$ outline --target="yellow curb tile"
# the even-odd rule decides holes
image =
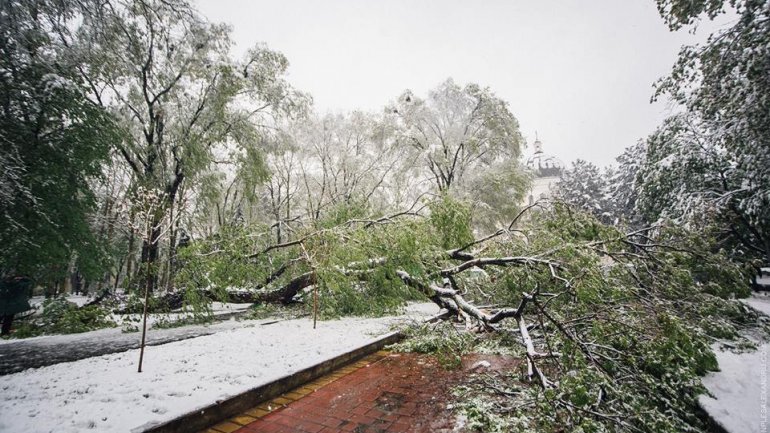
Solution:
[[[237,424],[227,421],[220,423],[210,428],[221,433],[231,433],[241,428],[241,426]]]
[[[220,431],[216,430],[212,429],[214,428],[211,428],[204,430],[198,433],[221,433]]]
[[[256,418],[260,418],[270,413],[270,411],[256,407],[258,408],[255,408],[245,412],[246,415]]]
[[[294,391],[284,394],[284,397],[294,400],[297,400],[302,398],[308,393],[303,394],[295,391]]]
[[[290,403],[293,401],[283,397],[279,397],[270,401],[271,404],[281,405],[285,405]]]
[[[290,394],[293,393],[295,393],[303,397],[313,392],[313,390],[309,388],[303,387],[302,388],[298,388],[293,390]]]
[[[260,404],[262,405],[257,406],[257,409],[261,409],[269,413],[270,412],[276,409],[278,407],[274,404],[266,403]]]
[[[244,426],[256,420],[256,418],[251,416],[245,415],[240,415],[230,419],[231,422]]]

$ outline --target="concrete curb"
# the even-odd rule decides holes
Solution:
[[[203,430],[217,423],[244,412],[265,401],[269,400],[303,384],[309,382],[379,350],[402,339],[403,335],[399,330],[379,337],[375,340],[348,352],[339,355],[315,365],[290,374],[272,382],[257,387],[242,393],[166,422],[156,425],[144,426],[132,431],[148,433],[179,433]]]

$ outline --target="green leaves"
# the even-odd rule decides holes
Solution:
[[[70,21],[75,11],[56,2],[11,1],[2,3],[2,13],[9,21],[0,26],[0,69],[6,72],[0,75],[0,141],[0,160],[7,164],[0,174],[0,185],[5,194],[0,203],[0,272],[27,273],[39,278],[58,278],[65,275],[70,261],[76,255],[86,275],[95,276],[103,252],[90,229],[88,215],[94,206],[94,198],[89,184],[101,171],[101,165],[107,158],[110,145],[121,138],[113,118],[87,99],[77,70],[78,64],[72,60],[73,48],[59,42],[59,36],[68,34]],[[58,23],[52,27],[46,26],[43,22]]]
[[[431,226],[438,232],[441,247],[447,249],[460,247],[464,246],[473,241],[474,237],[471,228],[471,218],[472,216],[470,207],[444,193],[429,204],[431,212],[430,217]]]
[[[768,149],[770,125],[770,84],[766,72],[770,66],[770,14],[764,1],[708,0],[693,1],[659,0],[658,4],[662,14],[673,28],[691,24],[703,13],[712,18],[732,6],[739,17],[731,27],[718,31],[702,46],[684,47],[670,75],[657,83],[657,95],[667,95],[687,108],[687,112],[668,119],[649,139],[649,160],[640,174],[642,195],[642,212],[681,219],[696,226],[706,227],[711,225],[733,257],[739,260],[759,259],[770,263],[770,198],[767,193],[767,186],[770,182],[770,153]]]
[[[109,317],[110,311],[97,305],[79,307],[75,304],[67,301],[65,297],[57,297],[45,301],[42,305],[42,311],[40,315],[31,317],[25,320],[20,321],[19,328],[15,334],[19,338],[48,334],[61,334],[80,333],[103,328],[116,326],[115,322]]]
[[[711,19],[724,12],[726,6],[734,7],[738,1],[736,0],[656,0],[657,6],[661,15],[672,30],[678,30],[681,28],[695,23],[704,15]]]

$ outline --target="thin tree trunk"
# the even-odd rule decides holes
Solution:
[[[149,296],[151,292],[152,286],[152,279],[150,277],[149,273],[146,282],[144,297],[143,316],[142,334],[140,346],[140,354],[138,366],[138,372],[141,373],[142,371],[143,358],[145,347],[146,336],[147,322],[148,308]]]
[[[143,278],[145,286],[150,293],[154,293],[157,286],[158,278],[158,270],[157,268],[159,252],[159,242],[161,233],[160,222],[155,218],[148,232],[148,238],[143,240],[142,253],[142,266]]]
[[[127,295],[130,291],[130,284],[133,283],[134,257],[134,252],[136,237],[134,231],[130,229],[126,258],[126,272],[124,288],[124,291]],[[129,218],[130,218],[129,226],[133,224],[135,217],[135,210],[132,208]]]
[[[166,291],[170,291],[172,268],[172,263],[174,254],[176,238],[175,240],[174,213],[176,201],[173,195],[169,200],[169,234],[168,249],[164,279],[164,286]]]

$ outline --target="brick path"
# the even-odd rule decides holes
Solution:
[[[455,418],[447,405],[451,400],[450,390],[460,382],[466,369],[448,371],[440,367],[433,357],[422,355],[379,352],[358,362],[260,405],[236,417],[211,427],[205,433],[322,433],[343,432],[366,433],[436,433],[460,431],[455,429]]]

